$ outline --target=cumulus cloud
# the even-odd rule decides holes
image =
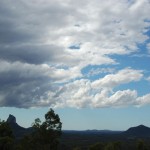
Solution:
[[[32,107],[37,107],[51,105],[56,102],[52,98],[55,94],[55,92],[57,92],[58,87],[57,87],[53,85],[55,82],[60,83],[68,81],[70,77],[70,81],[73,77],[73,80],[76,76],[80,76],[78,71],[77,74],[73,74],[73,76],[70,76],[70,74],[76,72],[71,70],[58,69],[51,67],[46,64],[42,64],[38,65],[25,63],[17,62],[12,63],[5,61],[1,61],[0,76],[0,96],[1,94],[0,101],[0,106],[4,106],[25,107],[25,108]]]
[[[118,91],[113,94],[110,96],[108,96],[108,91],[103,91],[100,93],[95,95],[94,99],[93,100],[92,106],[97,108],[106,107],[125,107],[131,105],[135,105],[137,96],[137,92],[136,91],[132,91],[128,89],[129,90]]]
[[[137,100],[137,106],[142,106],[148,104],[150,104],[150,98],[149,100],[150,94],[147,94],[141,97],[138,97]]]
[[[126,68],[114,74],[107,75],[101,79],[95,81],[91,81],[87,79],[76,80],[76,81],[69,83],[64,86],[62,86],[59,90],[57,94],[57,103],[56,107],[64,107],[64,106],[81,108],[88,107],[96,108],[111,107],[123,107],[131,105],[138,106],[139,106],[150,103],[148,99],[148,95],[144,95],[143,97],[139,97],[137,91],[135,90],[129,90],[131,89],[124,90],[114,91],[114,88],[122,84],[126,84],[130,82],[137,82],[141,79],[143,75],[141,71],[139,70],[135,70],[128,68]],[[99,82],[101,81],[107,81],[105,82]]]
[[[41,65],[32,65],[19,62],[9,63],[5,61],[1,62],[0,75],[0,85],[1,83],[0,90],[0,96],[1,94],[0,101],[0,106],[8,106],[21,107],[25,107],[25,108],[37,106],[40,104],[40,100],[43,99],[47,100],[48,99],[47,94],[49,91],[53,91],[53,89],[50,84],[50,80],[51,80],[49,76],[50,70],[48,70],[48,66],[43,64]],[[51,100],[49,103],[53,103]]]
[[[92,87],[97,88],[103,87],[112,88],[121,84],[123,84],[128,83],[133,81],[137,81],[141,79],[143,75],[141,70],[134,70],[130,68],[126,68],[126,69],[121,70],[115,74],[111,74],[107,75],[103,78],[95,81],[92,83]]]
[[[121,69],[116,74],[114,70],[104,68],[95,71],[89,74],[94,76],[105,72],[107,75],[95,81],[86,80],[87,75],[83,74],[82,70],[88,66],[115,65],[119,63],[111,55],[125,55],[138,51],[138,44],[145,42],[149,38],[146,33],[150,24],[150,18],[149,14],[150,4],[149,0],[138,0],[134,1],[120,0],[112,0],[106,1],[100,0],[95,0],[91,1],[87,0],[50,0],[19,0],[6,0],[0,2],[0,90],[0,107],[9,106],[31,108],[29,107],[56,106],[85,107],[90,106],[97,107],[113,105],[122,105],[121,98],[126,104],[132,104],[126,100],[136,96],[135,91],[127,90],[113,92],[113,88],[121,84],[125,84],[138,81],[143,77],[143,71],[129,68]],[[97,97],[106,97],[109,102],[99,101]],[[149,48],[149,43],[146,47]]]
[[[57,105],[56,103],[55,107],[63,107],[68,106],[66,107],[83,108],[88,107],[93,108],[97,108],[112,107],[116,108],[117,107],[121,107],[134,106],[139,107],[148,104],[150,104],[150,102],[149,98],[150,94],[147,94],[141,97],[139,96],[136,90],[130,90],[130,89],[119,91],[114,92],[109,89],[104,88],[98,92],[95,91],[95,89],[91,88],[91,84],[89,81],[85,80],[82,80],[78,81],[74,82],[76,83],[69,84],[62,88],[59,94],[60,94],[57,98]],[[80,83],[80,87],[79,85]]]

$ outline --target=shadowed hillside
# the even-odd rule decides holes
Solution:
[[[117,144],[119,140],[120,144],[119,144],[122,150],[131,150],[129,149],[135,150],[137,149],[137,145],[140,144],[144,146],[145,145],[148,147],[150,147],[149,143],[150,139],[150,128],[143,125],[138,125],[140,126],[132,127],[130,128],[125,131],[121,131],[101,130],[88,130],[82,131],[70,130],[66,130],[62,131],[62,134],[60,140],[60,144],[58,148],[60,150],[71,150],[76,147],[80,147],[81,150],[89,150],[89,147],[100,146],[106,147],[113,146],[117,141]],[[16,140],[24,138],[25,135],[32,135],[33,131],[35,131],[33,127],[27,128],[21,127],[21,126],[17,124],[15,116],[14,116],[10,114],[6,122],[10,125],[11,128],[16,139]],[[38,122],[35,122],[36,127],[39,127],[39,120],[36,121]],[[139,139],[143,139],[141,140],[139,142]],[[49,137],[48,135],[47,140]]]
[[[10,114],[7,120],[7,122],[10,126],[12,130],[14,135],[17,139],[21,138],[25,135],[30,134],[33,130],[33,128],[31,127],[27,128],[21,127],[21,126],[17,124],[16,119],[16,117]]]
[[[150,137],[150,128],[143,125],[139,125],[139,126],[129,128],[128,130],[123,133],[126,135],[135,136],[139,136],[142,137],[140,136],[145,137]]]

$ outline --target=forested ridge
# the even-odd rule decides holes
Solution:
[[[50,109],[45,115],[45,119],[43,122],[38,118],[36,118],[32,125],[32,127],[28,128],[24,128],[17,124],[16,119],[13,115],[9,115],[8,119],[5,121],[0,119],[0,150],[150,150],[150,128],[143,125],[140,125],[136,127],[132,127],[125,131],[118,131],[100,130],[96,130],[74,131],[62,131],[62,124],[58,114],[55,114],[54,110]]]

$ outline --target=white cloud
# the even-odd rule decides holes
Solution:
[[[132,82],[139,81],[143,76],[142,71],[129,68],[123,69],[115,73],[110,70],[103,72],[111,73],[102,78],[92,82],[85,79],[87,77],[82,74],[82,69],[88,66],[99,65],[113,65],[118,64],[117,60],[113,59],[112,55],[121,55],[130,54],[137,51],[138,49],[137,45],[146,41],[149,37],[145,34],[150,26],[150,22],[145,20],[150,20],[149,9],[150,11],[150,4],[149,0],[136,0],[132,1],[124,0],[111,0],[107,1],[101,0],[75,0],[22,0],[20,1],[14,0],[13,3],[8,0],[4,1],[0,1],[0,45],[0,77],[1,86],[4,85],[4,87],[0,93],[0,106],[31,107],[52,105],[57,106],[83,107],[96,105],[101,106],[106,106],[111,104],[122,105],[121,98],[128,104],[129,104],[128,98],[134,97],[135,91],[128,90],[120,91],[113,94],[113,88],[121,84],[126,84]],[[98,97],[109,99],[107,104],[105,101],[99,102]],[[73,45],[78,45],[80,49],[69,49]],[[98,102],[95,104],[92,103],[94,99]],[[147,48],[149,49],[149,44],[147,44]],[[100,73],[99,69],[96,73]],[[126,93],[127,98],[124,97]]]
[[[135,105],[140,106],[142,106],[148,104],[150,104],[150,93],[149,93],[141,97],[138,97],[137,100],[137,104]]]
[[[94,81],[93,81],[82,79],[71,82],[63,86],[58,90],[57,97],[58,103],[54,106],[59,107],[63,107],[64,106],[81,108],[86,107],[92,107],[96,108],[107,107],[122,107],[132,105],[136,106],[136,105],[140,105],[145,104],[145,95],[143,99],[144,100],[141,100],[141,104],[139,104],[139,99],[140,99],[142,98],[138,97],[138,94],[136,90],[130,90],[130,89],[119,91],[113,92],[114,88],[119,85],[137,81],[141,79],[143,75],[141,71],[139,70],[134,70],[130,68],[126,68],[123,70],[121,70],[115,74],[106,75],[106,76],[101,79]],[[105,82],[99,82],[101,81],[107,81]],[[100,84],[94,84],[98,82]]]
[[[77,80],[67,84],[60,89],[56,95],[57,95],[58,101],[58,106],[56,104],[56,107],[62,106],[76,107],[78,108],[87,107],[89,105],[88,102],[89,101],[90,103],[91,99],[91,95],[89,94],[90,88],[91,90],[90,85],[90,81],[83,79],[79,80]]]
[[[24,108],[33,107],[38,107],[50,105],[54,107],[74,107],[78,108],[91,107],[95,108],[110,107],[122,107],[131,105],[140,106],[145,104],[149,104],[149,99],[148,101],[149,94],[142,97],[138,97],[136,91],[128,89],[126,90],[113,92],[113,89],[118,85],[140,80],[142,77],[142,72],[139,70],[134,70],[130,68],[126,68],[117,72],[116,74],[107,75],[100,79],[95,81],[91,81],[87,79],[74,80],[61,86],[53,83],[60,81],[60,83],[66,81],[70,75],[66,74],[75,72],[68,71],[68,72],[61,69],[56,70],[53,68],[48,66],[47,64],[39,65],[26,64],[18,62],[12,63],[12,64],[5,61],[0,61],[3,66],[0,70],[0,77],[1,81],[0,104],[2,106],[9,106],[26,107]],[[12,79],[11,75],[15,75]],[[99,83],[98,85],[95,83]]]
[[[111,90],[107,88],[103,88],[100,90],[99,90],[92,88],[92,82],[91,82],[88,80],[77,80],[79,81],[75,81],[66,85],[60,89],[59,94],[57,98],[57,102],[59,102],[54,106],[57,107],[70,107],[81,108],[88,107],[95,108],[114,107],[123,107],[132,106],[139,107],[148,104],[150,104],[149,98],[150,94],[143,95],[142,97],[139,97],[137,91],[135,90],[131,90],[129,89],[120,91],[113,92],[113,89]]]
[[[137,92],[136,91],[132,91],[128,89],[129,90],[119,91],[118,91],[109,97],[108,95],[108,91],[106,92],[107,91],[103,92],[103,91],[99,94],[96,95],[93,100],[92,107],[100,108],[103,107],[123,107],[131,105],[133,105],[137,102],[135,102],[137,96]]]
[[[52,1],[45,0],[39,1],[35,3],[35,1],[23,0],[21,2],[15,1],[11,5],[8,0],[5,1],[0,3],[4,10],[2,14],[6,19],[3,19],[3,25],[5,25],[3,31],[5,34],[5,36],[2,35],[2,39],[7,39],[2,43],[5,45],[10,45],[10,49],[12,46],[12,42],[17,43],[17,45],[21,45],[20,49],[24,49],[27,44],[36,45],[36,47],[34,46],[31,54],[36,54],[37,48],[42,49],[45,45],[55,45],[46,57],[43,55],[46,60],[52,62],[51,57],[47,57],[52,54],[56,50],[58,56],[55,63],[60,64],[70,65],[71,64],[81,69],[86,66],[90,64],[94,65],[109,64],[116,62],[106,55],[111,54],[125,54],[137,50],[136,44],[144,42],[148,37],[143,33],[149,25],[149,23],[143,20],[149,19],[149,1],[145,0],[141,1],[134,1],[131,3],[125,0],[103,1],[94,0],[92,1],[85,0],[81,2],[78,0],[76,2],[70,1],[59,1],[50,0]],[[70,45],[78,43],[77,44],[81,43],[81,49],[75,52],[67,49]],[[6,26],[6,25],[10,24],[12,28]],[[10,14],[12,14],[13,19],[10,18]],[[42,54],[41,53],[38,49],[38,53]],[[43,53],[47,54],[47,51]],[[9,28],[9,32],[7,32]],[[12,35],[14,36],[12,39]],[[40,43],[40,47],[38,46]]]
[[[148,76],[146,80],[149,81],[150,81],[150,75],[149,78]]]
[[[75,67],[73,67],[69,69],[63,69],[59,68],[61,69],[57,69],[54,67],[52,67],[51,70],[50,74],[49,74],[51,78],[55,80],[55,83],[60,83],[67,82],[72,79],[76,79],[77,78],[82,77],[82,75],[79,68]]]
[[[107,75],[103,78],[95,81],[92,83],[92,87],[94,88],[98,88],[103,87],[112,88],[121,84],[124,84],[135,81],[139,81],[142,77],[143,75],[141,70],[136,70],[129,68],[127,68],[119,71],[115,74],[111,74]]]
[[[93,104],[92,102],[91,107],[97,108],[108,107],[124,107],[131,106],[140,107],[144,105],[150,104],[150,99],[149,101],[150,94],[143,95],[142,97],[138,97],[137,92],[138,91],[132,90],[134,91],[127,89],[129,90],[118,91],[113,94],[110,96],[107,95],[109,94],[105,91],[104,93],[103,91],[99,94],[94,97],[93,100]]]

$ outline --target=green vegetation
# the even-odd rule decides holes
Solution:
[[[41,122],[39,118],[35,119],[35,121],[33,124],[33,132],[30,134],[25,136],[19,141],[18,141],[14,144],[13,140],[13,136],[11,128],[10,128],[8,123],[4,121],[0,122],[0,150],[7,150],[11,149],[20,150],[57,150],[60,141],[62,122],[61,124],[60,119],[58,115],[51,109],[45,114],[45,121],[43,122]]]
[[[0,150],[10,150],[11,149],[14,142],[14,139],[12,131],[8,123],[4,121],[1,121],[0,119]]]
[[[116,142],[98,142],[89,146],[85,148],[81,147],[77,147],[72,150],[150,150],[150,145],[147,144],[143,141],[145,140],[140,140],[142,139],[138,140],[134,143],[134,141],[132,144],[124,142],[118,142],[120,141]],[[124,144],[126,145],[123,145]]]
[[[121,150],[121,143],[119,142],[112,142],[107,144],[101,143],[97,143],[95,144],[90,146],[89,150]]]
[[[63,142],[67,147],[68,148],[67,150],[106,150],[150,150],[150,137],[132,137],[120,134],[97,134],[78,132],[73,132],[71,133],[63,133],[62,137],[61,138]],[[65,148],[64,150],[66,150]]]
[[[90,146],[89,150],[103,150],[104,148],[104,144],[99,142],[100,143],[96,143]]]
[[[137,145],[137,149],[140,150],[148,150],[148,149],[144,141],[140,139],[139,141],[138,139]]]
[[[92,133],[74,132],[62,133],[61,128],[62,128],[62,124],[58,115],[56,114],[55,114],[54,110],[50,109],[45,115],[45,119],[42,123],[39,118],[35,119],[34,123],[32,125],[31,132],[28,132],[28,134],[24,134],[24,128],[23,131],[22,138],[20,139],[16,138],[13,134],[14,131],[19,131],[17,130],[12,130],[12,126],[6,121],[1,121],[0,119],[0,150],[150,150],[150,137],[143,138],[139,139],[139,138],[125,136],[121,134],[95,134],[97,133],[92,134]],[[15,126],[16,129],[19,126]]]

